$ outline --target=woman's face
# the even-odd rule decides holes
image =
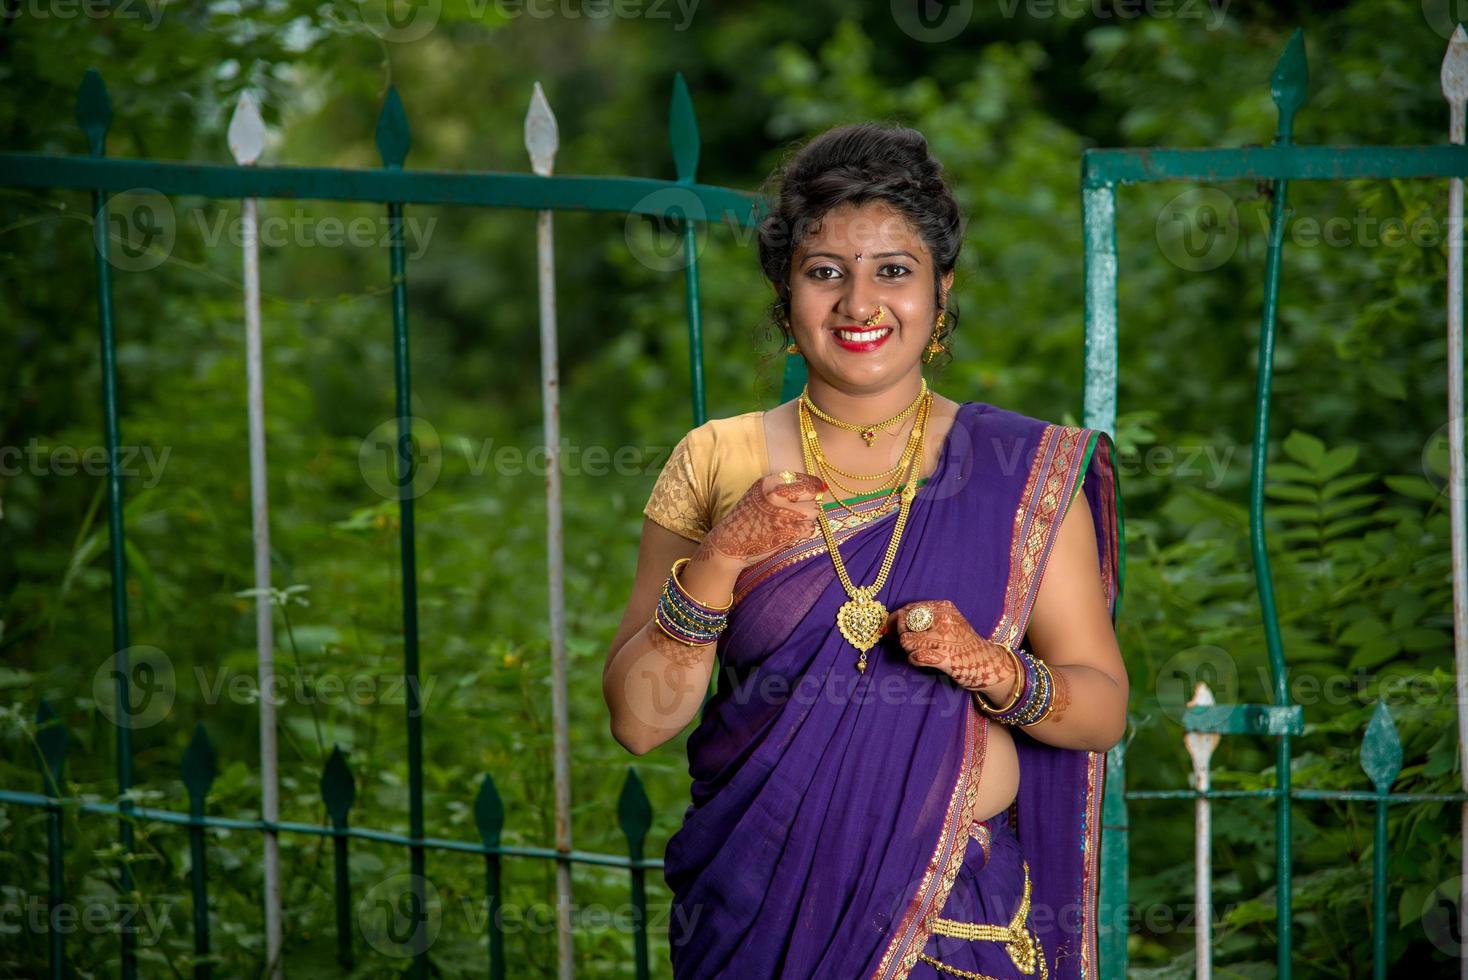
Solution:
[[[931,338],[938,311],[934,293],[934,268],[931,253],[916,230],[902,214],[883,202],[869,202],[859,205],[842,205],[828,212],[795,249],[790,270],[791,328],[811,374],[834,386],[850,391],[881,390],[919,369],[921,354]],[[945,297],[954,277],[951,271],[940,282]],[[870,327],[865,323],[880,312],[880,318]]]

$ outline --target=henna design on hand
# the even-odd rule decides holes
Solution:
[[[807,474],[799,474],[793,483],[777,483],[767,492],[764,488],[766,477],[756,480],[730,510],[706,536],[700,546],[746,563],[819,533],[813,514],[777,503],[772,498],[776,497],[796,503],[813,503],[814,496],[826,488],[820,478]]]
[[[1014,675],[1013,662],[1004,647],[978,635],[959,610],[948,599],[917,603],[933,609],[934,623],[927,630],[915,632],[904,629],[899,634],[900,643],[909,653],[909,660],[916,664],[937,667],[950,675],[959,686],[972,690],[990,687]],[[905,614],[911,603],[894,614],[899,625],[905,625]]]

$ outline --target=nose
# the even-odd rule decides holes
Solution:
[[[882,310],[878,287],[873,283],[862,281],[860,277],[853,276],[847,280],[849,284],[842,297],[842,302],[837,311],[843,316],[857,323],[865,322]]]

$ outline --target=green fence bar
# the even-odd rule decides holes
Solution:
[[[195,956],[194,976],[199,980],[207,980],[212,974],[207,888],[207,863],[204,825],[200,819],[204,816],[206,795],[216,776],[216,753],[201,722],[196,725],[195,732],[182,758],[181,775],[189,796],[191,823],[189,829],[190,853],[190,877],[192,894]]]
[[[1362,768],[1371,780],[1378,796],[1374,806],[1373,875],[1373,927],[1372,931],[1373,973],[1375,980],[1387,980],[1387,896],[1389,885],[1387,874],[1388,820],[1388,799],[1392,785],[1400,772],[1402,764],[1402,747],[1389,710],[1384,702],[1378,701],[1364,738],[1361,751]]]
[[[425,836],[422,737],[416,561],[413,484],[416,476],[416,456],[412,429],[411,388],[402,202],[387,202],[388,212],[397,428],[395,473],[400,517],[400,556],[409,795],[411,889],[416,909],[425,908],[426,860],[421,840]],[[390,86],[376,126],[376,144],[386,170],[401,170],[411,144],[409,124],[395,85]],[[413,977],[423,980],[428,976],[427,951],[419,937],[414,938]]]
[[[355,782],[346,759],[339,746],[335,746],[324,768],[320,783],[321,794],[330,819],[334,848],[334,865],[336,921],[338,950],[337,963],[345,970],[350,971],[354,965],[351,912],[351,891],[348,856],[348,821],[350,809],[355,797]]]
[[[475,801],[474,811],[476,825],[485,849],[484,860],[485,865],[489,975],[492,980],[504,980],[506,973],[504,946],[501,918],[502,894],[500,843],[504,820],[504,807],[492,776],[486,773]]]
[[[1289,704],[1286,667],[1265,535],[1265,491],[1273,361],[1280,268],[1285,228],[1291,214],[1286,202],[1288,180],[1275,180],[1266,261],[1258,363],[1255,428],[1251,458],[1250,535],[1254,569],[1271,669],[1274,703],[1281,706]],[[1276,952],[1278,976],[1291,977],[1292,936],[1292,831],[1290,790],[1291,774],[1291,734],[1280,734],[1276,747],[1276,778],[1280,793],[1276,807],[1276,898],[1278,941]],[[1305,100],[1308,76],[1302,34],[1297,29],[1288,43],[1271,79],[1271,93],[1279,112],[1276,146],[1291,143],[1293,116]]]
[[[638,980],[648,980],[650,973],[647,933],[647,908],[644,861],[644,848],[646,835],[652,821],[652,809],[641,780],[634,767],[629,767],[619,801],[618,813],[620,825],[627,839],[634,914],[634,943],[635,975]]]
[[[65,762],[69,744],[68,732],[48,701],[42,699],[37,710],[35,744],[37,763],[42,775],[45,797],[48,867],[48,966],[52,980],[62,980],[69,972],[65,958],[62,928],[58,918],[65,899],[63,836],[60,799],[64,795],[63,784]]]
[[[130,637],[126,591],[126,543],[122,505],[122,482],[117,463],[121,449],[117,403],[116,358],[108,233],[107,192],[101,187],[91,191],[101,355],[102,404],[108,460],[107,483],[113,637],[113,674],[116,702],[113,723],[115,738],[115,762],[120,809],[119,834],[122,850],[119,871],[121,901],[138,901],[130,859],[135,847],[130,791],[133,783],[130,715],[129,668]],[[110,101],[101,74],[89,69],[82,84],[77,101],[76,118],[87,139],[89,153],[94,158],[105,157],[105,137],[111,121]],[[135,980],[137,974],[136,937],[129,929],[120,930],[121,975],[126,980]]]

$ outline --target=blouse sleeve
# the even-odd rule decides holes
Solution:
[[[706,496],[697,479],[690,449],[690,437],[686,434],[674,448],[656,480],[649,499],[643,511],[644,515],[656,523],[678,534],[700,542],[710,528]]]

